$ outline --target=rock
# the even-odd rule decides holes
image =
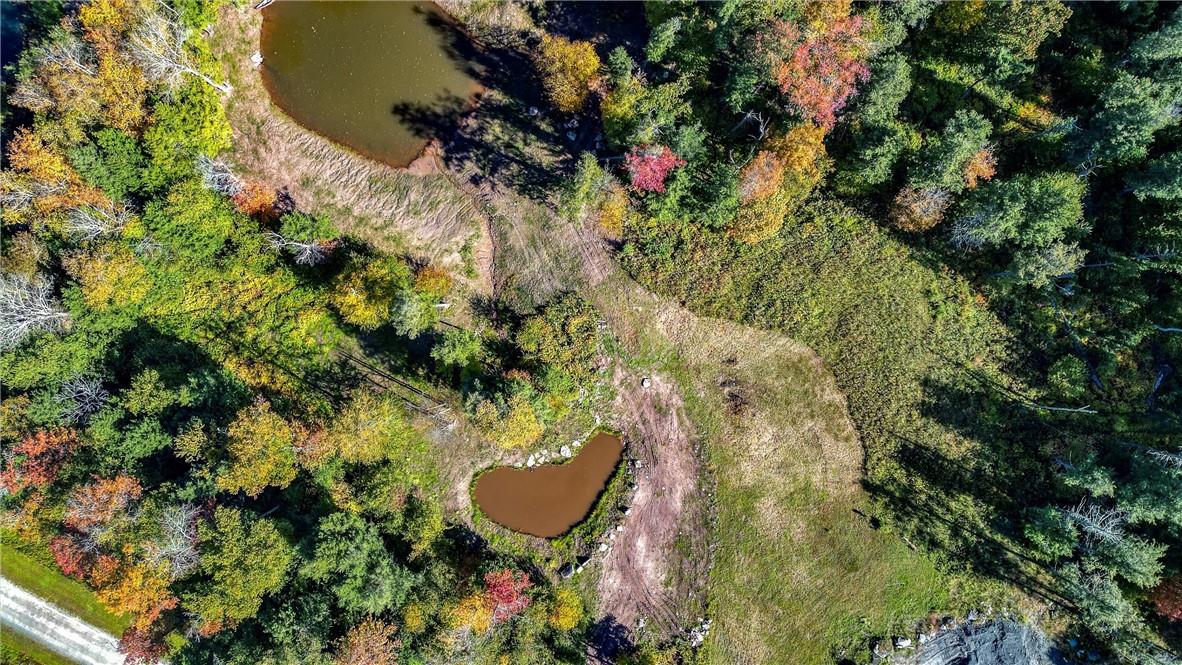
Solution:
[[[530,106],[528,110],[528,115],[531,116],[536,116],[540,113],[538,108],[534,106]]]
[[[260,52],[256,51],[251,56],[250,60],[252,67],[257,68],[262,64],[263,58]]]
[[[1047,637],[1032,627],[1007,620],[994,620],[956,626],[939,633],[921,645],[913,656],[891,659],[897,665],[1007,665],[1049,665],[1063,662],[1062,655],[1049,645]]]
[[[616,534],[615,533],[611,533],[610,535],[609,533],[609,540],[614,540],[616,536]]]
[[[632,509],[631,507],[624,509],[623,514],[626,516],[630,515]]]
[[[604,552],[608,549],[608,545],[605,543],[601,543],[598,549],[599,552]]]
[[[573,454],[569,446],[564,445],[560,450],[561,455],[568,458]]]
[[[902,637],[895,637],[894,644],[895,648],[903,649],[912,648],[912,640],[908,638]]]
[[[526,462],[526,466],[528,467],[532,467],[535,465],[536,461],[535,456],[531,454],[528,458]]]
[[[568,140],[573,141],[575,140],[577,136],[575,132],[573,131],[568,131],[565,135]]]
[[[615,530],[618,532],[620,532],[624,530],[624,528],[622,525],[618,525]]]
[[[652,383],[649,377],[642,378],[640,383],[643,388],[650,388]]]
[[[977,610],[973,609],[969,611],[969,612],[966,618],[968,622],[972,622],[976,621],[979,615]]]

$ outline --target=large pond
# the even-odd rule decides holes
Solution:
[[[573,459],[562,465],[545,465],[526,469],[499,467],[481,475],[477,481],[474,493],[477,506],[493,521],[515,531],[546,538],[562,535],[588,514],[619,462],[624,447],[620,438],[606,433],[599,433],[586,443]]]
[[[449,19],[432,4],[423,2],[278,1],[265,8],[261,35],[262,79],[275,104],[305,127],[373,159],[397,166],[406,166],[422,151],[432,128],[421,122],[414,128],[407,117],[431,118],[437,121],[467,104],[480,89],[470,57],[472,46]]]

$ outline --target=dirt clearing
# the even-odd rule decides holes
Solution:
[[[617,397],[614,410],[624,419],[625,437],[636,463],[633,476],[636,485],[629,511],[605,558],[598,586],[600,615],[628,628],[636,629],[638,620],[643,618],[648,628],[667,635],[694,621],[704,608],[708,555],[708,529],[700,485],[700,467],[695,449],[697,441],[674,384],[659,376],[650,378],[650,387],[642,387],[638,376],[622,372],[616,376]]]

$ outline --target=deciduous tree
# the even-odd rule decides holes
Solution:
[[[285,580],[294,556],[293,548],[272,522],[234,508],[220,506],[215,509],[212,521],[200,524],[201,561],[199,570],[204,576],[184,598],[186,607],[197,614],[202,629],[209,635],[256,614],[264,596],[279,589]]]
[[[296,430],[281,417],[273,412],[267,402],[261,401],[241,411],[227,430],[229,460],[228,465],[217,478],[219,488],[232,492],[243,491],[249,496],[257,496],[268,486],[285,487],[296,477],[295,452]]]
[[[115,574],[113,579],[99,588],[97,594],[100,601],[116,614],[130,614],[132,618],[132,626],[139,630],[146,630],[159,619],[162,613],[177,606],[179,600],[170,592],[170,578],[163,567],[142,563],[128,564],[124,563]]]
[[[775,21],[769,33],[760,38],[760,49],[769,62],[772,78],[802,118],[830,130],[836,122],[837,115],[855,93],[857,85],[869,79],[870,71],[865,62],[869,49],[866,34],[868,26],[863,17],[846,15],[839,18],[829,17],[804,26],[794,21]]]
[[[17,493],[28,487],[43,488],[53,483],[62,469],[80,444],[75,431],[70,429],[57,429],[53,430],[41,430],[24,438],[12,451],[5,468],[0,474],[0,483],[9,493]]]
[[[572,113],[581,109],[593,85],[597,79],[600,67],[600,61],[591,43],[582,41],[572,41],[560,36],[544,35],[535,60],[543,78],[543,84],[550,99],[561,112]]]
[[[126,474],[120,474],[112,478],[104,479],[96,477],[91,483],[75,489],[67,503],[64,522],[67,527],[82,532],[88,532],[104,526],[115,518],[124,514],[132,503],[142,495],[142,488],[138,480]]]
[[[505,569],[487,573],[484,577],[485,589],[485,601],[490,609],[492,622],[496,624],[502,623],[525,610],[530,605],[530,597],[524,593],[531,585],[529,577],[523,572]]]
[[[349,630],[338,646],[337,654],[333,660],[333,665],[399,665],[398,651],[401,643],[395,636],[397,630],[395,626],[374,618],[367,618]]]
[[[632,187],[639,191],[661,193],[665,192],[666,186],[666,179],[672,170],[687,163],[676,155],[666,146],[648,146],[635,146],[628,152],[625,158],[625,167],[630,175]]]
[[[559,631],[571,631],[581,622],[584,613],[582,601],[574,590],[563,586],[556,591],[548,617],[549,625]]]

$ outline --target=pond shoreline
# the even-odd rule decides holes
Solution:
[[[359,156],[407,172],[420,174],[431,171],[431,143],[450,134],[475,107],[485,89],[480,79],[483,71],[477,61],[484,48],[450,15],[433,2],[406,3],[341,3],[334,5],[311,3],[274,3],[257,12],[262,18],[257,37],[257,74],[272,104],[300,126]]]
[[[598,428],[587,437],[574,454],[556,463],[546,463],[524,468],[520,465],[494,465],[475,474],[470,485],[473,506],[480,516],[512,532],[546,540],[558,539],[571,532],[596,512],[603,493],[620,468],[628,444],[619,434]],[[604,476],[587,484],[587,478],[577,475],[581,472]],[[612,460],[599,474],[599,468],[606,461],[605,455]],[[480,497],[483,480],[484,498]]]

